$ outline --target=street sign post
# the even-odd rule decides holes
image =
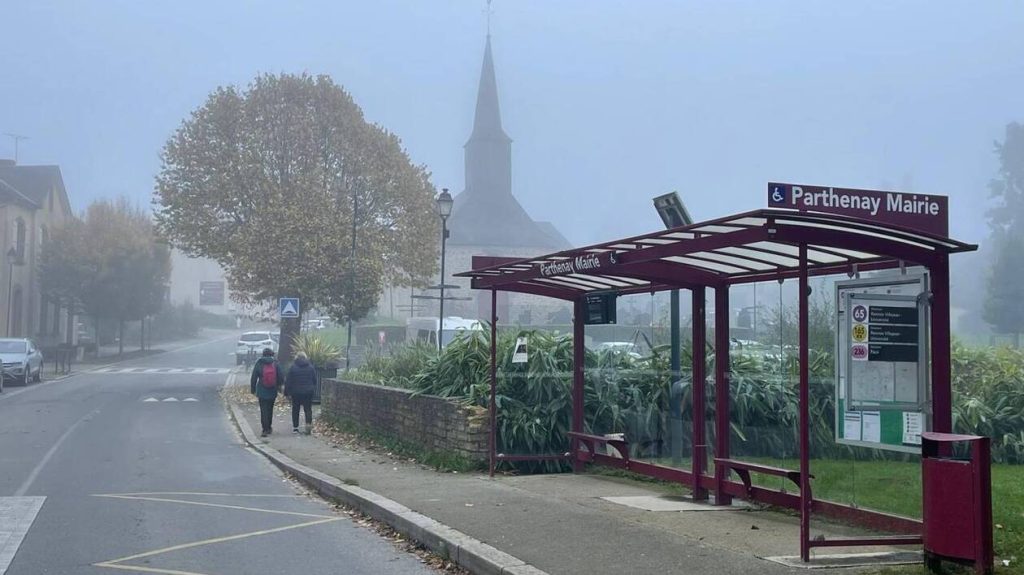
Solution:
[[[225,287],[225,282],[221,281],[200,281],[199,306],[219,306],[224,305]]]
[[[296,318],[300,317],[300,298],[279,298],[279,317],[283,319],[290,318]]]

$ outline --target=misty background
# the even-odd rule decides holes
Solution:
[[[513,192],[533,218],[550,221],[577,246],[661,228],[649,198],[676,189],[698,220],[765,206],[768,180],[898,190],[950,195],[950,232],[957,239],[984,243],[987,184],[999,168],[993,145],[1011,121],[1024,120],[1024,33],[1024,9],[1019,2],[850,2],[496,1],[492,4],[491,33],[505,130],[514,140]],[[429,166],[436,187],[463,188],[463,145],[469,136],[487,22],[484,0],[368,2],[179,1],[175,2],[4,2],[5,33],[0,94],[0,129],[30,137],[20,143],[20,164],[60,164],[76,212],[96,198],[123,195],[149,205],[161,147],[180,122],[218,85],[246,85],[258,72],[326,73],[350,91],[369,119],[400,135],[414,162]],[[0,139],[0,157],[14,157],[13,140]],[[983,265],[959,264],[981,272]]]

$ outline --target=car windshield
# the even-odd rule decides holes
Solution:
[[[26,353],[26,343],[22,341],[0,341],[0,353]]]
[[[242,335],[240,341],[247,342],[259,342],[268,340],[270,338],[269,334],[265,333],[248,333]]]

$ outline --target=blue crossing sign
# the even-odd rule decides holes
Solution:
[[[298,318],[300,315],[300,298],[279,298],[279,318]]]

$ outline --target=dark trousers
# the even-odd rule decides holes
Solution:
[[[292,411],[292,418],[293,428],[298,428],[299,424],[299,416],[300,408],[304,409],[306,425],[312,425],[312,403],[313,393],[307,393],[301,394],[291,393]]]
[[[262,431],[267,432],[272,431],[273,411],[275,399],[263,399],[259,399],[261,419]]]

